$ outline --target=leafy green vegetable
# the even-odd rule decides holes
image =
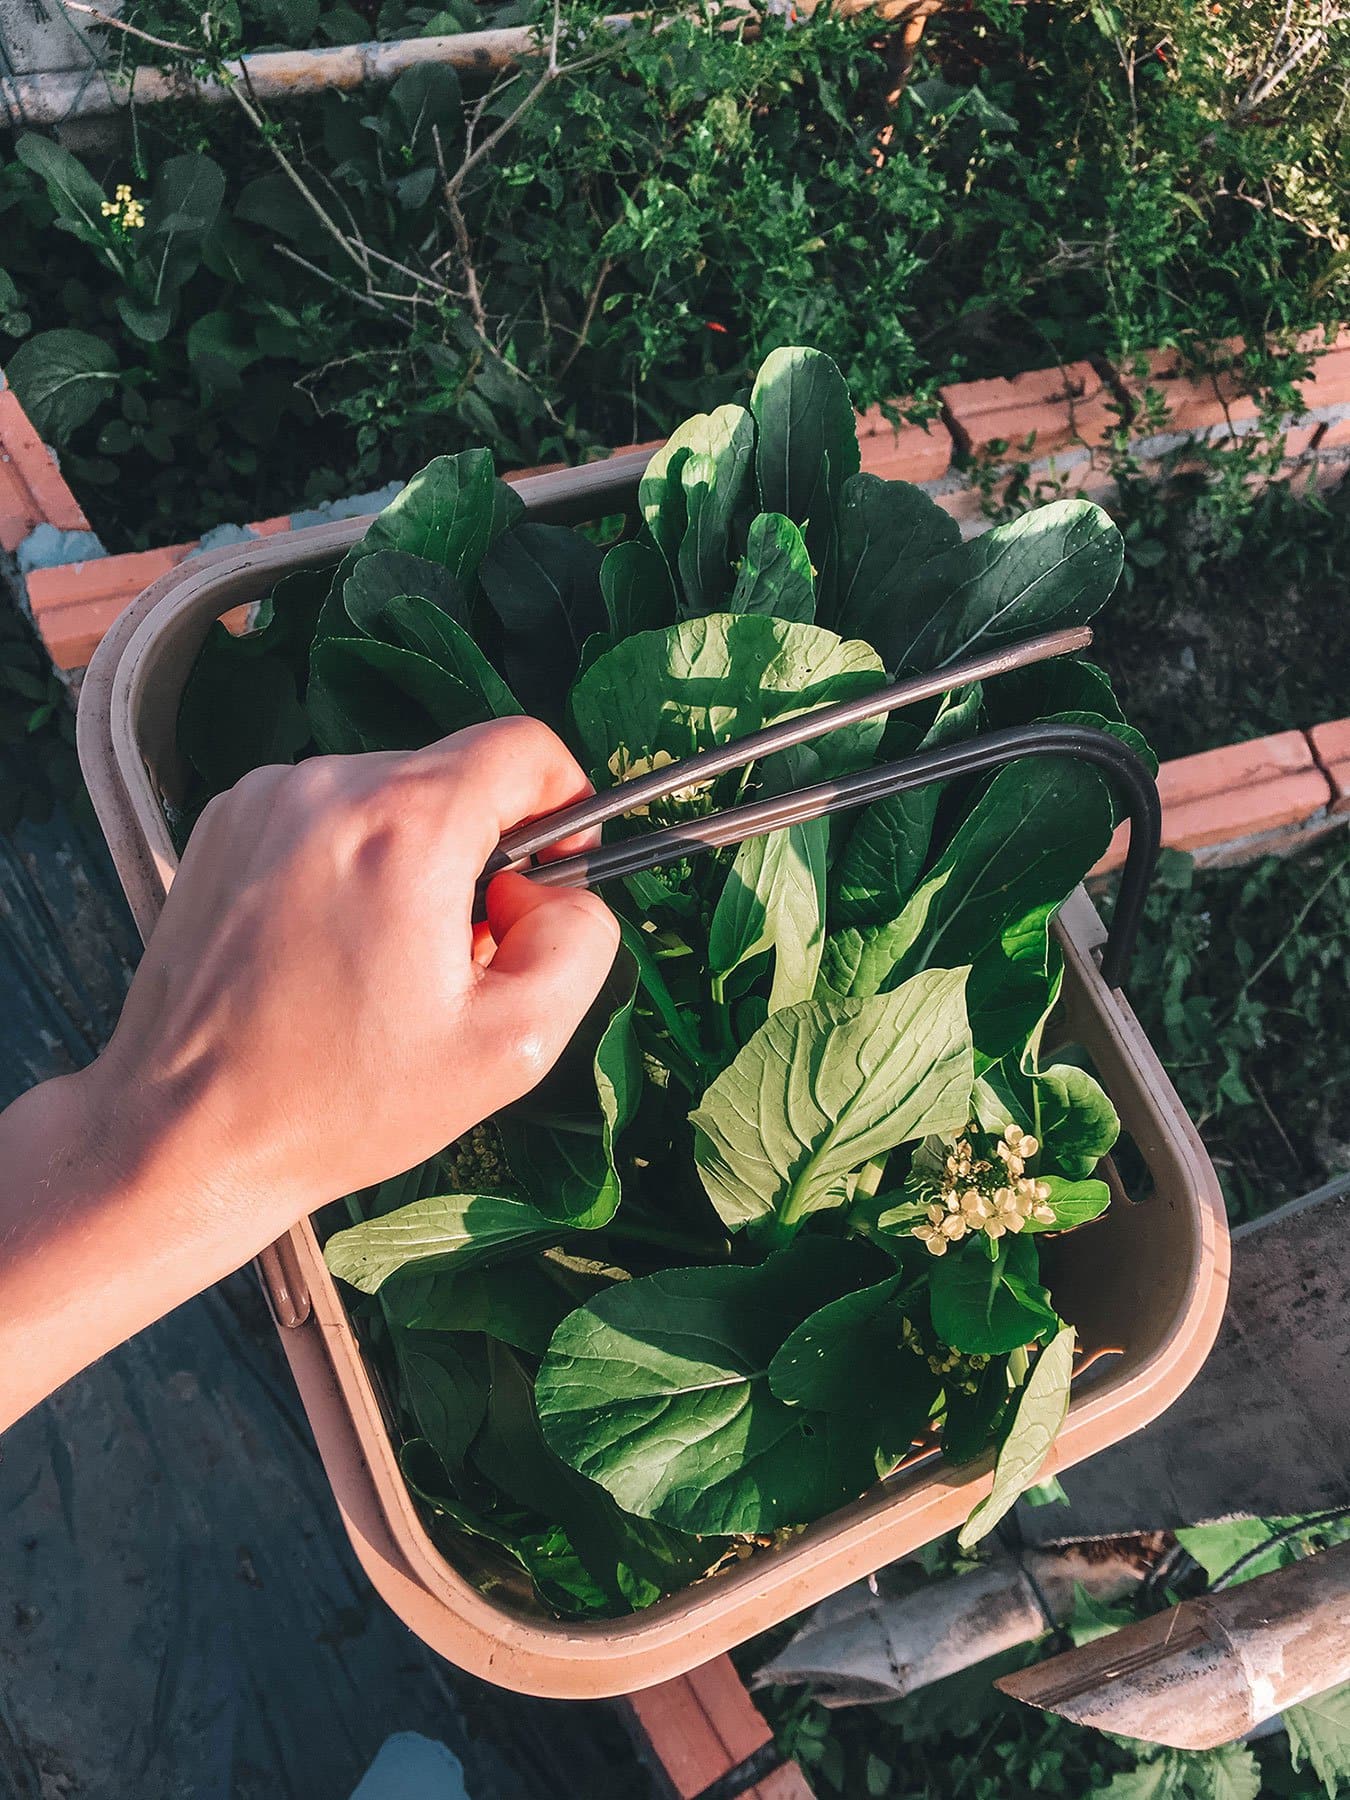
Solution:
[[[1034,1246],[1024,1237],[1002,1238],[995,1247],[976,1237],[950,1251],[937,1262],[931,1277],[932,1323],[942,1341],[963,1352],[994,1355],[1015,1350],[1034,1341],[1059,1324],[1046,1291],[1039,1283],[1038,1260]]]
[[[798,528],[782,514],[767,513],[759,515],[751,526],[744,556],[727,609],[734,613],[762,613],[797,622],[811,623],[815,616],[814,574],[809,553]]]
[[[962,1004],[965,970],[923,973],[888,995],[859,1000],[831,999],[797,1004],[773,1014],[708,1089],[692,1117],[699,1174],[719,1217],[732,1231],[762,1220],[772,1221],[776,1237],[788,1234],[813,1212],[844,1203],[849,1173],[906,1141],[960,1127],[968,1115],[972,1073],[970,1042]]]
[[[968,541],[927,562],[907,589],[903,608],[883,621],[874,638],[889,667],[899,672],[940,667],[968,655],[1045,631],[1085,623],[1102,607],[1117,582],[1124,559],[1120,533],[1103,509],[1088,501],[1067,499],[1036,509]]]
[[[972,1512],[958,1536],[961,1549],[969,1549],[995,1526],[1038,1475],[1068,1409],[1075,1332],[1072,1327],[1063,1327],[1037,1356],[1015,1408],[1009,1432],[997,1456],[992,1491]]]
[[[854,1286],[869,1260],[853,1244],[801,1243],[752,1268],[677,1269],[616,1285],[566,1320],[553,1339],[536,1383],[542,1428],[555,1451],[572,1466],[601,1484],[627,1510],[694,1532],[763,1532],[813,1516],[869,1484],[887,1460],[879,1441],[891,1435],[884,1402],[875,1415],[848,1419],[783,1403],[774,1394],[767,1372],[775,1352],[804,1317]]]
[[[1049,922],[1110,839],[1112,802],[1096,772],[1060,758],[1009,765],[983,785],[955,780],[630,876],[610,889],[624,948],[575,1037],[535,1089],[431,1158],[346,1203],[352,1223],[327,1239],[327,1266],[368,1302],[369,1345],[392,1399],[405,1475],[445,1543],[472,1536],[496,1567],[563,1617],[611,1616],[647,1605],[721,1563],[728,1535],[763,1536],[855,1499],[933,1429],[948,1462],[969,1463],[1002,1439],[995,1495],[971,1523],[979,1531],[1034,1474],[1062,1398],[1052,1379],[1070,1338],[1040,1277],[1040,1234],[1091,1225],[1110,1197],[1096,1170],[1120,1129],[1108,1096],[1075,1061],[1041,1062],[1064,967]],[[602,552],[595,535],[529,518],[481,451],[435,459],[332,571],[310,571],[281,585],[245,638],[212,633],[186,686],[179,740],[199,779],[187,813],[251,766],[319,751],[412,750],[464,725],[529,709],[563,727],[599,788],[884,684],[888,662],[938,661],[1090,612],[1104,597],[1120,547],[1098,513],[1082,503],[1050,508],[968,545],[926,494],[859,474],[854,412],[837,370],[817,353],[789,348],[768,359],[750,401],[690,419],[652,459],[638,493],[643,522]],[[1101,672],[1065,663],[862,722],[632,808],[616,831],[675,825],[1032,716],[1072,718],[1130,735]],[[188,267],[216,182],[188,159],[162,237],[166,270]],[[456,85],[427,73],[387,101],[416,144],[460,106]],[[250,203],[301,244],[312,225],[281,188],[258,184]],[[392,177],[394,204],[421,206],[413,170]],[[198,324],[228,373],[232,351],[209,314]]]
[[[494,1194],[455,1194],[427,1197],[384,1216],[366,1220],[334,1234],[325,1246],[325,1259],[332,1273],[365,1293],[376,1293],[389,1277],[411,1266],[468,1268],[494,1258],[509,1250],[532,1250],[559,1240],[559,1225],[525,1201]]]
[[[590,666],[573,687],[570,711],[586,764],[596,781],[607,785],[660,754],[678,760],[723,741],[826,704],[874,691],[885,682],[881,662],[869,647],[814,626],[757,615],[716,614],[624,640]],[[832,734],[820,747],[828,771],[865,762],[881,736],[881,721],[873,719]]]

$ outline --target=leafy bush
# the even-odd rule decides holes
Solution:
[[[1088,1073],[1039,1049],[1063,971],[1048,921],[1110,839],[1113,802],[1098,774],[1073,762],[1037,762],[875,803],[844,823],[811,822],[627,880],[615,896],[624,943],[606,990],[560,1065],[535,1093],[419,1169],[351,1202],[356,1222],[327,1240],[329,1267],[358,1292],[402,1410],[404,1470],[445,1531],[489,1539],[559,1611],[624,1611],[860,1493],[929,1432],[958,1463],[1001,1444],[995,1491],[966,1528],[972,1539],[991,1527],[1033,1474],[1067,1403],[1072,1340],[1041,1280],[1038,1234],[1091,1221],[1108,1203],[1095,1167],[1119,1129],[1109,1100]],[[921,490],[861,474],[849,393],[824,356],[786,349],[768,359],[746,407],[695,416],[677,431],[641,481],[642,531],[602,550],[589,535],[529,520],[482,450],[437,460],[412,481],[337,568],[288,577],[252,637],[209,639],[184,695],[179,738],[209,794],[262,759],[420,745],[452,729],[527,708],[555,721],[601,788],[780,719],[1096,612],[1120,573],[1119,533],[1089,502],[1052,505],[970,543]],[[771,792],[1034,716],[1083,720],[1134,741],[1099,670],[1067,661],[867,722],[643,807],[619,831],[701,817],[747,792]]]
[[[686,411],[732,400],[767,352],[784,343],[814,341],[833,353],[860,404],[907,396],[924,412],[941,380],[1240,331],[1255,345],[1254,379],[1273,379],[1264,341],[1345,316],[1343,22],[1271,56],[1283,8],[1274,2],[1005,5],[933,19],[913,81],[890,111],[897,26],[872,19],[753,17],[733,31],[724,20],[662,13],[614,38],[579,4],[562,11],[556,79],[538,82],[538,63],[491,87],[425,67],[382,92],[333,93],[267,118],[237,83],[234,108],[142,116],[129,155],[95,158],[81,177],[47,145],[0,173],[10,288],[0,293],[0,320],[24,348],[15,385],[40,413],[60,394],[48,424],[110,547],[138,546],[371,486],[432,453],[478,442],[521,467],[662,433]],[[312,11],[258,3],[236,26],[232,6],[158,8],[135,17],[186,46],[168,62],[211,68],[239,41],[296,41]],[[334,3],[318,12],[318,35],[429,28],[434,18]],[[221,190],[211,221],[171,224],[188,173],[199,196]],[[128,228],[100,210],[120,182],[131,185],[147,222]],[[128,39],[131,56],[165,53]]]

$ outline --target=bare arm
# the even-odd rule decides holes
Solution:
[[[421,752],[315,759],[295,769],[259,769],[207,808],[194,833],[108,1049],[87,1070],[33,1089],[0,1117],[0,1429],[118,1342],[244,1262],[318,1205],[409,1168],[535,1085],[563,1048],[604,980],[617,946],[617,923],[596,896],[500,876],[489,889],[489,934],[470,925],[474,883],[503,830],[588,792],[584,774],[548,728],[525,719],[479,726]]]

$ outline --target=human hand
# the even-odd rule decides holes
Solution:
[[[591,791],[582,770],[547,726],[521,717],[473,727],[419,752],[316,758],[294,768],[259,768],[209,805],[195,828],[110,1045],[89,1072],[107,1155],[131,1175],[146,1159],[194,1205],[216,1209],[241,1263],[315,1206],[410,1168],[533,1087],[555,1061],[600,988],[618,946],[618,924],[600,899],[580,889],[538,887],[518,875],[500,874],[488,888],[488,936],[470,924],[476,879],[504,831]],[[592,840],[570,839],[555,852],[566,855]]]

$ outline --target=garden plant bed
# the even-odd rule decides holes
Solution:
[[[61,395],[43,429],[57,441],[109,550],[141,549],[376,486],[437,450],[486,441],[504,464],[529,465],[658,435],[689,409],[731,399],[773,345],[807,337],[833,353],[865,407],[901,396],[928,415],[958,382],[1038,373],[1020,395],[1069,393],[1090,442],[1110,426],[1115,380],[1139,394],[1135,360],[1174,401],[1179,430],[1207,426],[1207,399],[1245,429],[1256,411],[1226,376],[1175,374],[1175,344],[1204,348],[1247,333],[1244,371],[1266,403],[1288,393],[1291,365],[1270,353],[1344,317],[1345,274],[1325,250],[1339,226],[1329,199],[1343,132],[1336,75],[1345,26],[1300,46],[1276,116],[1252,110],[1280,9],[1262,0],[1139,25],[1137,51],[1108,17],[1041,6],[939,11],[908,90],[890,106],[903,22],[827,15],[728,32],[721,21],[660,17],[615,38],[580,9],[562,9],[556,75],[520,109],[531,70],[499,89],[441,67],[407,71],[392,89],[325,96],[261,120],[241,83],[224,109],[154,109],[128,138],[72,163],[31,133],[0,183],[8,240],[0,320],[34,409]],[[214,10],[181,55],[122,32],[117,59],[207,67],[238,49],[316,29],[322,42],[361,27],[361,14],[339,6],[310,18]],[[1036,412],[991,395],[954,422],[962,444],[1021,452]],[[435,28],[429,11],[384,7],[379,32]],[[138,22],[163,38],[183,29],[182,9],[142,9]],[[733,169],[739,205],[728,215],[721,201]]]

